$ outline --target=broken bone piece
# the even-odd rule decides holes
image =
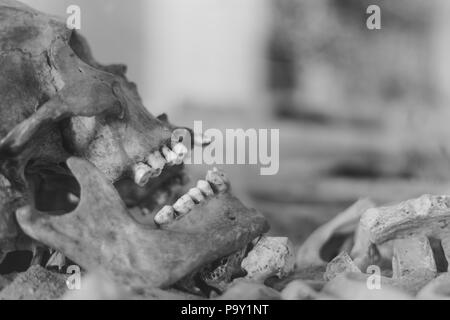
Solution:
[[[280,278],[284,277],[294,270],[295,261],[294,256],[293,246],[287,237],[274,237],[262,236],[253,248],[243,260],[241,266],[247,273],[246,278],[261,282],[272,276],[276,276]]]
[[[423,236],[419,237],[400,239],[395,239],[393,242],[393,246],[394,252],[392,261],[393,277],[395,279],[399,279],[409,275],[419,277],[419,275],[429,275],[428,277],[434,277],[437,271],[435,262],[431,246],[427,237]]]
[[[282,300],[307,300],[316,299],[319,297],[319,293],[317,292],[306,283],[303,281],[298,279],[292,281],[286,285],[284,289],[280,292]]]
[[[136,184],[142,187],[146,185],[151,177],[153,176],[153,172],[152,168],[147,165],[143,163],[137,163],[133,168],[134,180]]]
[[[328,281],[333,279],[338,275],[347,272],[362,272],[355,264],[349,255],[345,252],[341,252],[340,254],[327,264],[326,271],[324,274],[324,279]]]
[[[182,196],[173,204],[173,209],[175,210],[176,216],[179,216],[184,215],[188,213],[192,210],[195,205],[195,204],[192,199],[189,195],[186,194]]]
[[[210,185],[207,181],[203,180],[198,180],[197,184],[197,188],[206,196],[204,197],[210,197],[214,195],[214,192]]]
[[[205,178],[217,192],[226,192],[229,188],[229,181],[227,177],[224,172],[219,170],[215,167],[214,166],[213,170],[208,170],[208,171]]]
[[[159,225],[163,225],[168,223],[174,220],[175,216],[175,211],[173,207],[169,205],[165,205],[162,209],[161,208],[155,216],[154,219],[155,224]]]
[[[194,133],[194,144],[198,146],[205,146],[211,143],[212,142],[212,138],[203,134],[196,133],[195,135]]]
[[[418,198],[408,200],[392,206],[373,208],[365,212],[361,218],[361,223],[365,229],[369,231],[370,237],[370,241],[376,244],[380,244],[392,239],[416,236],[426,236],[440,239],[446,236],[450,231],[450,196],[442,195],[444,196],[430,195],[426,194]]]
[[[368,209],[374,206],[374,203],[368,199],[360,199],[351,206],[328,222],[317,229],[310,235],[297,251],[296,260],[297,269],[308,268],[314,266],[318,266],[325,265],[327,262],[322,259],[320,255],[322,248],[333,235],[340,232],[344,229],[348,232],[355,230],[362,214]]]

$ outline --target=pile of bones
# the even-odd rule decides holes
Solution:
[[[208,138],[199,136],[188,139],[189,129],[171,124],[165,114],[155,117],[143,106],[135,85],[127,80],[124,65],[100,65],[92,56],[86,41],[79,33],[68,29],[62,20],[42,13],[13,0],[0,0],[0,234],[0,299],[59,299],[94,298],[149,299],[323,299],[386,298],[399,299],[448,297],[447,259],[450,255],[450,235],[447,225],[450,218],[450,197],[426,195],[391,207],[376,208],[370,200],[361,200],[313,233],[296,252],[287,237],[268,237],[268,224],[260,213],[243,205],[232,193],[226,174],[214,168],[206,173],[205,178],[194,183],[189,181],[183,163],[190,144],[208,145]],[[81,287],[71,288],[74,266],[79,266]]]

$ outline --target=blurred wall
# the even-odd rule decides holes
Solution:
[[[39,10],[66,17],[66,8],[72,4],[80,5],[82,24],[81,31],[88,39],[96,58],[103,63],[123,62],[129,66],[128,77],[136,82],[146,105],[155,113],[186,103],[200,104],[204,106],[217,107],[233,105],[244,106],[253,105],[256,99],[260,97],[264,86],[264,55],[265,35],[268,28],[267,20],[267,0],[192,0],[186,1],[164,0],[25,0],[22,1]]]

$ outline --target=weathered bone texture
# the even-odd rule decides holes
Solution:
[[[450,231],[449,225],[450,219],[450,196],[424,195],[415,199],[405,201],[393,206],[385,207],[373,208],[365,212],[361,219],[361,223],[365,229],[369,231],[370,235],[370,241],[376,244],[380,244],[392,239],[403,238],[414,236],[426,236],[440,239],[447,236]]]
[[[29,236],[62,252],[69,258],[88,270],[100,269],[112,280],[130,287],[166,287],[205,264],[240,249],[257,236],[267,231],[268,226],[261,214],[246,208],[228,192],[218,194],[206,203],[195,208],[189,213],[161,229],[153,229],[139,225],[129,216],[123,203],[116,191],[102,173],[91,164],[83,159],[71,157],[66,163],[81,186],[80,204],[73,212],[59,216],[51,216],[37,211],[28,206],[17,211],[17,219],[20,225]]]
[[[279,278],[283,278],[294,270],[294,263],[295,265],[293,245],[287,237],[274,237],[262,236],[255,245],[255,246],[243,260],[241,266],[247,273],[246,278],[261,282],[272,276],[276,276]]]
[[[164,290],[156,288],[147,288],[134,292],[115,283],[106,278],[99,272],[91,272],[83,277],[81,281],[81,288],[78,290],[67,290],[62,299],[67,300],[118,300],[116,299],[125,300],[123,299],[132,300],[136,299],[155,300],[187,300],[202,299],[201,297],[192,295],[172,289],[168,290]]]
[[[337,256],[331,261],[327,264],[326,271],[324,275],[324,279],[330,281],[338,275],[342,273],[349,272],[361,272],[359,268],[355,264],[347,252],[344,251]]]
[[[417,277],[421,276],[430,278],[434,278],[437,272],[436,265],[428,238],[423,236],[414,238],[398,239],[394,240],[394,253],[392,262],[393,274],[393,278],[401,279],[406,276],[414,274]]]
[[[284,300],[308,300],[317,299],[320,297],[319,293],[314,290],[313,288],[303,281],[299,280],[294,280],[289,283],[280,293],[281,298]]]
[[[125,78],[125,67],[120,65],[103,66],[95,61],[86,42],[81,35],[67,28],[64,20],[37,11],[19,2],[11,0],[0,0],[0,171],[10,182],[15,190],[6,190],[0,185],[0,262],[8,251],[29,249],[31,240],[20,231],[11,217],[16,208],[32,201],[28,194],[34,191],[35,183],[32,177],[45,175],[44,170],[58,171],[58,165],[73,154],[83,157],[94,163],[111,181],[132,173],[131,167],[143,160],[153,151],[170,142],[171,131],[176,127],[169,124],[165,116],[156,118],[143,106],[135,85]],[[68,186],[51,186],[57,190]],[[35,201],[48,200],[39,198]]]
[[[321,250],[325,243],[336,233],[353,233],[362,214],[368,209],[375,205],[368,199],[361,199],[346,210],[336,216],[336,217],[320,227],[312,233],[299,249],[297,253],[296,263],[297,269],[315,266],[325,265],[327,262],[322,259],[320,255]]]
[[[279,292],[260,283],[242,279],[236,279],[230,286],[226,292],[222,295],[216,298],[219,300],[277,300],[281,299]]]
[[[448,264],[448,268],[447,271],[450,271],[450,234],[447,236],[443,236],[441,240],[441,245],[444,252],[445,258]]]

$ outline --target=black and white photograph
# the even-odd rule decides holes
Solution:
[[[0,300],[169,300],[178,304],[170,309],[178,320],[186,316],[210,318],[245,316],[274,318],[286,304],[271,305],[276,300],[287,300],[297,311],[303,300],[450,300],[450,0],[0,0]]]

